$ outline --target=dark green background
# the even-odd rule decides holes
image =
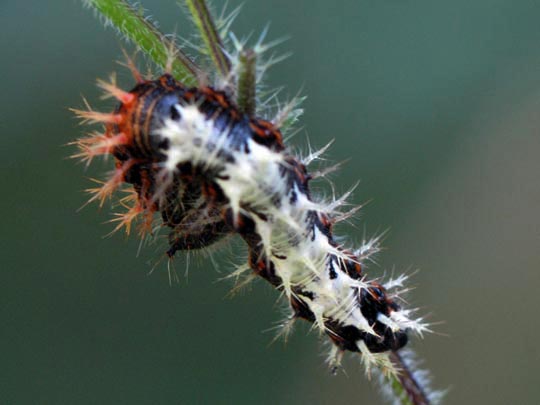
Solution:
[[[540,206],[539,162],[540,139],[540,2],[533,0],[366,0],[334,1],[312,0],[249,0],[234,29],[242,37],[272,21],[270,37],[292,36],[278,51],[293,51],[295,55],[270,71],[270,84],[286,86],[284,95],[294,95],[301,87],[307,96],[304,129],[291,143],[305,148],[306,131],[312,145],[321,146],[334,137],[336,141],[328,156],[333,161],[352,158],[333,180],[341,192],[360,179],[353,202],[372,200],[353,227],[344,230],[355,244],[363,236],[391,227],[378,267],[369,268],[374,277],[394,267],[399,271],[420,268],[410,300],[431,316],[439,333],[412,342],[436,377],[435,386],[450,389],[446,404],[534,404],[540,396],[539,360]],[[77,1],[2,1],[0,5],[1,90],[0,94],[2,243],[0,281],[0,403],[5,404],[322,404],[381,403],[381,398],[365,378],[354,356],[346,362],[347,375],[330,376],[324,364],[324,350],[316,334],[301,326],[286,345],[269,345],[273,333],[263,333],[282,315],[276,292],[262,282],[232,300],[225,298],[231,283],[215,281],[230,271],[232,261],[241,262],[237,245],[215,253],[219,273],[208,259],[192,257],[188,278],[184,277],[185,260],[175,261],[181,282],[169,287],[165,261],[148,274],[160,252],[149,246],[136,258],[138,241],[118,235],[103,239],[110,229],[108,207],[100,211],[93,204],[77,214],[86,197],[80,191],[91,184],[85,177],[104,172],[108,166],[98,163],[89,171],[65,158],[72,150],[62,146],[82,133],[67,107],[82,106],[81,94],[104,109],[93,82],[115,70],[128,77],[114,61],[120,57],[120,40]],[[143,1],[166,32],[192,33],[172,1]]]

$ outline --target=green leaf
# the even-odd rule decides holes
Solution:
[[[171,68],[171,73],[178,79],[189,85],[196,84],[196,79],[200,73],[199,69],[191,59],[169,39],[154,26],[144,14],[142,9],[137,9],[131,4],[124,0],[85,0],[86,4],[96,9],[105,19],[107,24],[114,26],[126,39],[133,43],[144,52],[158,65],[164,68],[169,64]]]

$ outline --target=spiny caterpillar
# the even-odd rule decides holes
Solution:
[[[236,231],[243,239],[249,248],[249,268],[284,293],[290,301],[294,317],[311,321],[328,335],[339,351],[360,351],[366,357],[381,362],[385,358],[374,354],[398,350],[407,343],[407,330],[422,332],[426,326],[409,318],[409,311],[402,309],[388,291],[401,285],[402,279],[392,280],[384,285],[366,278],[361,263],[378,248],[367,244],[356,251],[346,250],[334,240],[332,229],[334,224],[343,214],[336,211],[340,201],[326,205],[313,201],[309,188],[310,176],[304,163],[285,148],[280,130],[271,122],[241,113],[226,93],[209,87],[188,88],[166,73],[155,80],[141,80],[130,92],[102,83],[102,87],[121,102],[111,114],[88,111],[76,111],[82,119],[106,123],[106,133],[79,139],[80,157],[88,161],[97,155],[112,154],[115,159],[116,172],[95,193],[94,198],[102,203],[123,183],[131,184],[135,193],[130,209],[120,217],[120,225],[130,228],[133,219],[143,217],[143,234],[152,230],[155,213],[161,213],[162,224],[170,228],[168,256],[173,257],[177,251],[207,247],[226,234]]]
[[[367,371],[376,366],[386,375],[399,375],[395,364],[396,352],[406,345],[410,331],[420,335],[429,329],[422,319],[411,318],[412,310],[403,308],[397,301],[406,275],[383,282],[368,278],[363,269],[363,263],[379,250],[377,237],[357,249],[346,249],[334,236],[334,224],[352,216],[357,209],[345,213],[339,210],[349,194],[325,204],[310,192],[310,182],[317,176],[309,173],[306,166],[319,158],[326,148],[300,159],[285,146],[280,126],[293,114],[293,107],[287,106],[272,119],[261,119],[257,112],[239,108],[237,83],[240,69],[239,56],[246,54],[242,44],[235,40],[236,49],[228,55],[232,67],[228,77],[217,75],[214,86],[206,85],[211,74],[199,79],[199,86],[189,87],[173,77],[170,69],[156,79],[147,79],[140,74],[132,61],[127,61],[138,84],[129,91],[121,90],[114,82],[98,82],[107,94],[120,102],[112,113],[105,113],[92,110],[73,110],[85,122],[104,124],[104,133],[90,135],[75,141],[80,151],[74,156],[89,163],[98,155],[114,156],[115,172],[98,188],[93,189],[90,201],[97,200],[101,204],[117,190],[127,188],[131,193],[120,201],[129,210],[116,216],[117,230],[124,227],[129,234],[134,219],[139,219],[141,236],[151,235],[156,227],[169,229],[167,255],[170,260],[179,252],[207,248],[228,234],[238,234],[248,247],[248,262],[231,275],[239,276],[246,272],[262,277],[283,294],[290,303],[291,316],[284,324],[284,333],[288,332],[294,320],[300,318],[308,321],[329,337],[333,347],[328,361],[335,371],[345,351],[359,352]]]

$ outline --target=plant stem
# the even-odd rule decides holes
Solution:
[[[256,110],[256,58],[257,56],[255,51],[251,49],[246,49],[240,53],[239,58],[238,80],[237,83],[237,103],[240,110],[249,115],[254,115]]]
[[[107,22],[111,24],[129,40],[151,57],[152,60],[161,67],[165,67],[172,56],[172,74],[178,79],[183,81],[187,84],[196,84],[196,78],[200,76],[200,70],[190,58],[169,39],[144,17],[142,10],[138,10],[126,0],[85,0],[86,4],[90,5],[98,11],[106,18]]]
[[[387,377],[387,380],[397,398],[401,401],[403,405],[430,405],[430,402],[422,387],[402,358],[397,352],[392,352],[390,355],[390,359],[398,372],[397,376],[391,376]]]
[[[210,11],[206,4],[205,0],[185,0],[194,21],[207,48],[209,54],[218,72],[222,77],[227,78],[231,69],[230,62],[223,50],[223,45]]]

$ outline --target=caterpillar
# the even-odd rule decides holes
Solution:
[[[384,281],[368,277],[364,269],[366,261],[379,251],[378,238],[371,239],[355,250],[346,248],[335,235],[334,226],[354,214],[357,208],[344,213],[341,208],[351,193],[326,203],[311,192],[310,184],[318,175],[307,169],[326,149],[310,153],[304,157],[297,156],[285,144],[282,128],[284,121],[282,112],[272,119],[262,118],[255,110],[239,108],[235,86],[221,77],[213,86],[200,79],[198,86],[189,86],[173,77],[169,68],[158,78],[143,78],[132,61],[127,61],[137,84],[130,90],[123,90],[114,82],[97,81],[107,96],[115,98],[118,103],[113,112],[99,112],[92,109],[72,111],[85,123],[102,124],[105,130],[73,141],[79,150],[74,157],[90,164],[96,156],[113,156],[115,168],[112,174],[97,187],[89,190],[92,194],[88,202],[97,201],[101,205],[119,189],[130,193],[119,201],[128,211],[117,214],[115,231],[123,228],[130,234],[133,222],[138,220],[140,236],[147,237],[157,228],[168,229],[167,247],[163,254],[170,260],[182,252],[208,248],[229,235],[238,235],[248,248],[248,263],[234,271],[230,276],[239,277],[248,273],[247,279],[261,277],[283,294],[289,304],[290,315],[283,324],[283,333],[287,335],[296,319],[303,319],[313,325],[332,342],[328,361],[333,372],[337,371],[344,352],[358,352],[368,374],[374,365],[385,375],[399,376],[401,366],[407,367],[397,354],[407,343],[411,334],[421,335],[430,329],[423,319],[413,317],[414,310],[402,307],[399,295],[408,276],[404,275]],[[417,403],[427,403],[427,396],[411,375],[402,383],[411,398],[418,397]],[[238,55],[244,52],[243,46],[236,41],[237,54],[230,57],[233,80],[238,72]]]
[[[402,284],[402,278],[383,284],[367,278],[361,264],[377,247],[367,245],[354,252],[343,248],[333,237],[333,226],[343,215],[335,210],[340,202],[323,205],[312,198],[309,186],[311,177],[304,163],[286,149],[281,132],[272,122],[242,113],[226,93],[211,87],[188,88],[167,73],[154,80],[141,80],[132,90],[126,92],[110,84],[101,86],[120,101],[114,112],[75,111],[83,120],[105,123],[106,133],[77,140],[80,151],[78,156],[90,162],[94,156],[109,154],[115,157],[115,172],[91,197],[102,202],[124,182],[133,188],[132,205],[119,219],[120,225],[129,228],[134,218],[143,217],[143,233],[151,231],[155,213],[160,213],[163,226],[170,228],[167,256],[172,257],[179,251],[205,248],[229,233],[238,233],[250,249],[248,268],[285,294],[291,305],[291,319],[301,318],[313,323],[331,339],[338,356],[344,351],[360,352],[372,362],[391,368],[385,357],[377,354],[399,350],[407,343],[409,331],[423,333],[427,325],[409,317],[410,311],[401,308],[391,290]]]

